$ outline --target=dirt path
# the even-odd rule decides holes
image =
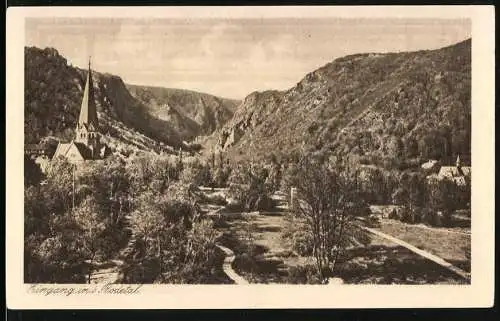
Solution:
[[[373,229],[368,227],[360,226],[363,230],[391,241],[406,248],[411,251],[427,259],[432,261],[445,268],[451,271],[469,281],[471,280],[471,274],[455,266],[441,258],[426,251],[420,249],[408,243],[396,238],[389,235]]]
[[[217,247],[223,251],[226,257],[225,257],[222,268],[225,274],[236,284],[250,284],[245,279],[235,272],[233,268],[232,269],[232,264],[235,259],[235,255],[233,251],[226,247],[219,244],[216,244]],[[205,208],[208,217],[213,216],[220,216],[224,214],[219,213],[226,207],[222,206],[211,206],[207,205]]]
[[[117,282],[119,277],[119,268],[123,263],[122,261],[118,260],[112,260],[113,266],[107,268],[103,268],[95,270],[92,274],[90,278],[90,283],[95,284],[112,284]]]
[[[243,284],[249,284],[249,282],[235,272],[232,267],[232,262],[234,261],[235,257],[235,256],[234,252],[230,249],[221,245],[215,245],[225,253],[226,257],[224,260],[223,266],[223,270],[228,277],[236,284],[242,285]]]

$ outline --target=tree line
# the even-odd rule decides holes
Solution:
[[[218,269],[221,258],[215,247],[216,235],[210,221],[204,217],[199,205],[201,197],[196,188],[204,178],[204,166],[197,161],[185,164],[166,157],[148,155],[139,157],[128,163],[112,157],[100,162],[94,162],[76,167],[63,159],[53,160],[45,176],[37,171],[35,163],[27,161],[24,169],[29,179],[25,180],[25,282],[50,283],[82,283],[89,282],[96,265],[111,260],[122,260],[121,275],[122,282],[129,283],[167,282],[172,283],[211,283],[218,277]]]

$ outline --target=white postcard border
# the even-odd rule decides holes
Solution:
[[[483,307],[492,306],[494,295],[494,139],[494,74],[495,26],[493,6],[398,6],[324,7],[196,7],[98,7],[64,7],[8,8],[7,13],[6,57],[7,61],[6,94],[6,272],[7,306],[12,309],[77,309],[100,308],[107,309],[174,308],[178,309],[197,308],[318,308]],[[398,285],[379,286],[371,285],[316,286],[308,285],[144,285],[134,294],[43,295],[30,292],[30,285],[23,284],[23,161],[24,129],[23,123],[24,101],[24,18],[29,17],[102,17],[155,18],[166,17],[179,18],[188,16],[194,18],[218,18],[325,17],[358,18],[362,17],[379,18],[387,17],[442,18],[469,18],[472,22],[472,160],[473,165],[472,184],[472,285],[420,285],[416,286]],[[66,285],[75,289],[89,287],[89,285]],[[53,288],[62,285],[46,285]]]

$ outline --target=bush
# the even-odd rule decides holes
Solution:
[[[392,219],[401,221],[403,217],[405,209],[401,207],[397,207],[392,209],[388,216],[389,219]]]
[[[229,192],[229,196],[241,204],[246,211],[269,210],[275,205],[270,198],[271,188],[267,180],[269,173],[267,169],[257,164],[240,164],[234,171],[233,169],[230,179]]]
[[[258,269],[258,266],[253,257],[248,253],[243,253],[241,254],[236,256],[234,262],[234,267],[237,271],[241,271],[249,273],[257,273]]]
[[[401,209],[393,209],[389,215],[389,219],[394,219],[409,224],[417,224],[422,223],[434,227],[443,227],[450,226],[452,222],[452,213],[449,211],[441,211],[435,210],[429,207],[413,207],[410,209],[409,207],[405,207]]]
[[[368,216],[366,221],[369,227],[371,227],[376,228],[381,226],[381,223],[379,217],[375,215],[372,215]]]
[[[310,256],[313,251],[313,236],[308,225],[305,224],[304,221],[292,215],[288,215],[284,218],[286,219],[286,224],[284,225],[282,237],[285,242],[287,242],[290,247],[301,256]]]
[[[303,266],[294,266],[289,268],[289,272],[287,280],[288,283],[297,284],[321,284],[321,281],[318,275],[316,267],[313,265],[307,265]]]

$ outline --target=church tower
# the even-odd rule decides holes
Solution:
[[[90,58],[86,82],[78,122],[76,128],[76,136],[74,142],[84,144],[90,152],[92,160],[99,157],[100,142],[98,128],[98,122],[92,77],[90,65]]]

